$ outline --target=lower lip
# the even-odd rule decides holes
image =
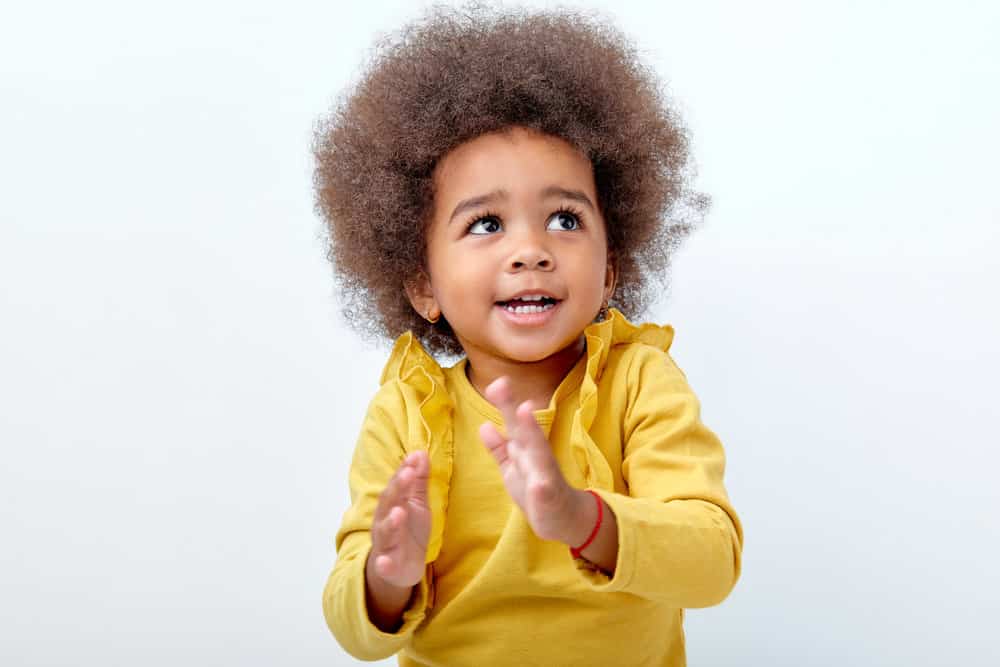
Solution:
[[[498,304],[494,306],[500,311],[502,317],[509,323],[520,326],[541,326],[547,323],[553,317],[555,312],[561,304],[560,300],[551,307],[540,312],[521,313],[513,312]]]

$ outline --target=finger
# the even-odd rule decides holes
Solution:
[[[479,429],[479,434],[484,444],[499,465],[504,465],[508,458],[507,441],[500,434],[491,422],[484,422]]]
[[[551,450],[544,432],[539,425],[534,415],[534,407],[531,401],[525,401],[516,408],[516,415],[518,435],[518,442],[533,456],[540,456],[547,460],[551,457]]]
[[[409,486],[409,495],[410,501],[426,506],[428,502],[428,490],[430,471],[429,458],[427,452],[423,451],[416,451],[408,457],[408,463],[413,476]]]
[[[513,467],[522,478],[526,478],[528,474],[532,471],[535,464],[533,464],[530,456],[523,443],[518,440],[511,439],[507,443],[508,464]]]
[[[404,459],[400,466],[389,480],[379,496],[374,517],[379,520],[384,519],[390,509],[395,505],[399,504],[401,495],[400,472],[408,467],[406,463],[407,459]]]
[[[378,522],[384,520],[392,506],[393,494],[393,477],[390,480],[378,496],[373,521]]]
[[[384,579],[388,579],[399,574],[402,564],[403,553],[398,549],[393,549],[392,551],[382,552],[375,556],[375,573]]]
[[[416,473],[415,466],[416,456],[416,452],[410,452],[404,459],[397,470],[394,476],[395,484],[396,501],[402,503],[410,496],[411,492],[412,483]]]
[[[509,380],[505,375],[491,382],[484,391],[484,395],[501,413],[503,417],[506,435],[509,439],[516,436],[515,430],[517,422],[516,417],[516,406],[514,402]]]
[[[417,450],[409,453],[404,459],[399,469],[406,467],[416,468],[420,459],[426,459],[427,452],[423,450]]]
[[[518,431],[519,437],[512,448],[509,444],[508,449],[513,451],[511,455],[519,472],[527,478],[555,481],[562,479],[562,473],[548,440],[544,432],[534,416],[533,406],[529,400],[517,407]]]
[[[397,472],[395,476],[396,482],[397,501],[401,503],[406,501],[409,497],[411,493],[411,488],[415,473],[413,467],[404,463]]]
[[[399,506],[394,506],[388,511],[387,516],[383,519],[374,523],[372,530],[372,537],[373,547],[380,553],[388,551],[394,548],[398,543],[401,532],[400,527],[407,516],[405,510]]]
[[[395,575],[395,563],[392,557],[383,553],[382,555],[376,556],[374,564],[375,573],[380,577],[384,579],[387,579]]]

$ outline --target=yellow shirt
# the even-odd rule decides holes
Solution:
[[[485,419],[502,426],[500,413],[471,386],[465,374],[466,359],[443,370],[408,332],[397,340],[382,377],[382,385],[370,405],[354,455],[349,476],[352,503],[336,537],[338,559],[324,589],[323,606],[327,623],[342,646],[358,659],[381,659],[398,652],[402,667],[440,665],[617,665],[684,666],[683,608],[714,606],[726,597],[739,577],[742,529],[723,486],[724,454],[718,438],[700,421],[698,400],[668,353],[674,330],[649,324],[634,326],[614,309],[607,320],[586,328],[587,352],[557,388],[548,407],[535,414],[570,485],[596,490],[617,517],[619,550],[615,570],[610,578],[582,559],[573,559],[566,544],[538,539],[505,490],[498,468],[477,435]],[[369,621],[365,599],[365,562],[371,546],[369,530],[378,496],[409,451],[427,449],[431,464],[429,500],[433,515],[426,571],[396,633],[383,633]]]

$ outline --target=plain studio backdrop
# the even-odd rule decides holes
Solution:
[[[37,3],[5,7],[0,24],[0,663],[6,666],[99,665],[349,665],[322,619],[320,594],[335,557],[333,538],[348,501],[346,473],[360,423],[388,350],[363,342],[343,325],[311,198],[311,125],[353,80],[376,37],[420,13],[416,2]],[[1000,152],[1000,3],[952,2],[581,3],[614,19],[664,79],[692,129],[699,187],[715,197],[707,222],[676,255],[671,289],[646,318],[676,326],[674,355],[703,401],[703,417],[727,445],[727,486],[746,527],[743,578],[724,605],[687,614],[690,665],[995,665],[995,624],[1000,617],[996,378],[1000,372],[998,156]]]

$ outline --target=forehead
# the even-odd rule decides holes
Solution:
[[[461,144],[445,155],[439,162],[434,172],[435,198],[439,204],[502,189],[510,192],[529,196],[553,185],[565,188],[582,190],[596,199],[592,164],[585,155],[565,140],[524,128],[513,128],[505,131],[482,135]]]

